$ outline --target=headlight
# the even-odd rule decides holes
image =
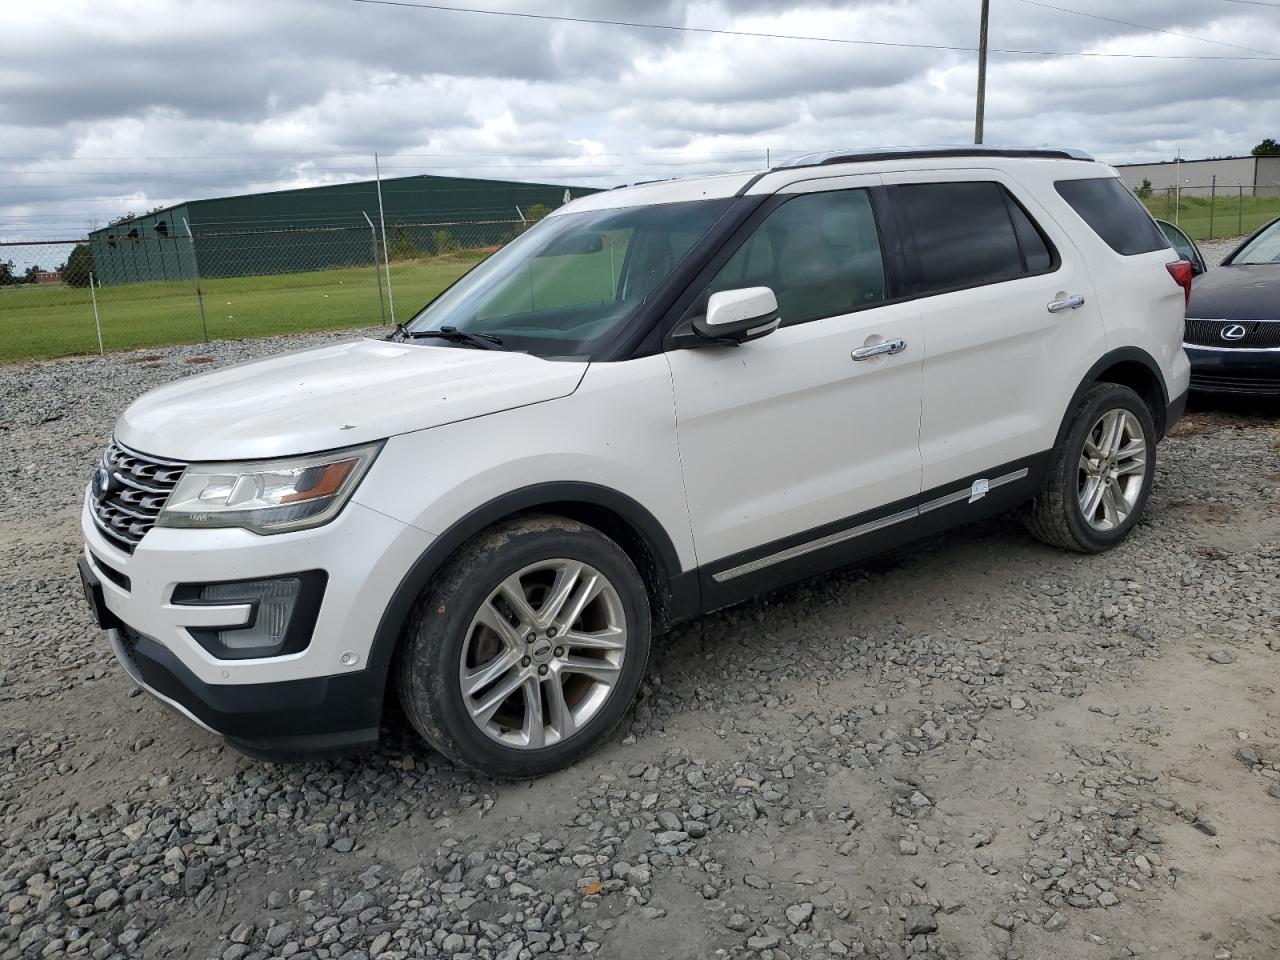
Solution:
[[[265,535],[318,526],[330,521],[341,510],[374,459],[382,444],[374,444],[279,460],[230,463],[191,463],[186,469],[155,523],[162,527],[240,527]]]

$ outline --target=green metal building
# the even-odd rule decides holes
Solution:
[[[89,233],[95,274],[103,285],[194,278],[254,276],[369,264],[382,255],[377,182],[366,181],[184,202]],[[423,175],[385,179],[381,183],[387,243],[392,260],[500,245],[515,235],[527,210],[537,205],[551,209],[595,189],[563,185]]]

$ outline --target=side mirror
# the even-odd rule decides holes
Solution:
[[[753,287],[717,292],[709,298],[706,316],[693,320],[693,329],[697,335],[711,341],[741,344],[767,335],[779,328],[781,322],[776,296],[770,287]]]

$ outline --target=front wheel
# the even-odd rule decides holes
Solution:
[[[1156,431],[1152,413],[1140,396],[1128,387],[1102,382],[1089,388],[1079,402],[1066,432],[1052,454],[1046,486],[1026,510],[1026,522],[1031,533],[1045,543],[1080,552],[1098,553],[1122,541],[1137,523],[1149,499],[1156,462]]]
[[[563,517],[528,517],[491,530],[463,548],[422,597],[411,616],[397,668],[401,702],[413,726],[430,743],[453,761],[504,777],[535,777],[571,764],[599,744],[618,723],[640,687],[650,647],[650,612],[644,584],[631,561],[616,543],[594,529]]]

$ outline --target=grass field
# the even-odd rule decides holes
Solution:
[[[246,338],[376,325],[382,320],[373,266],[288,274],[203,281],[205,322],[203,326],[192,280],[122,285],[97,288],[98,307],[105,350],[111,351],[224,339]],[[36,286],[0,287],[0,362],[12,362],[98,352],[98,342],[89,290],[58,285]],[[397,319],[406,320],[486,254],[475,251],[392,264]],[[1238,197],[1229,193],[1218,197],[1213,209],[1212,236],[1225,237],[1247,234],[1280,214],[1280,197]],[[1182,196],[1177,222],[1196,240],[1210,237],[1210,199]],[[574,258],[578,269],[591,268],[616,284],[617,258],[608,247],[592,257]],[[555,300],[555,290],[567,268],[557,264],[546,277],[533,278],[531,298]],[[1144,201],[1156,217],[1174,220],[1169,194],[1161,190]]]
[[[267,276],[205,280],[202,285],[209,340],[232,339],[376,325],[381,321],[373,266]],[[0,288],[0,363],[99,352],[89,288],[25,286]],[[101,287],[96,290],[104,344],[108,351],[204,341],[205,336],[192,280]],[[397,319],[406,320],[482,257],[476,252],[394,264],[391,269]]]
[[[1261,226],[1280,215],[1280,196],[1256,197],[1248,195],[1241,197],[1234,192],[1224,192],[1215,198],[1211,220],[1209,197],[1194,197],[1183,195],[1178,206],[1177,224],[1195,240],[1211,239],[1210,228],[1212,224],[1212,239],[1248,235]],[[1158,218],[1171,222],[1175,220],[1173,198],[1165,191],[1157,191],[1145,200],[1148,209]]]

